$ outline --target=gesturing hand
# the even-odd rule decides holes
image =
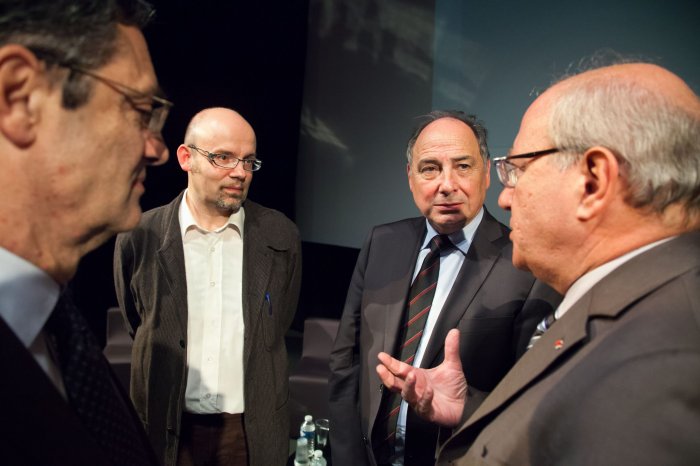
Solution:
[[[445,341],[445,357],[443,362],[435,368],[429,369],[417,368],[402,362],[383,352],[379,353],[378,357],[381,363],[377,367],[377,372],[385,387],[395,392],[400,392],[403,399],[424,419],[449,427],[455,427],[459,422],[465,405],[467,393],[467,384],[462,368],[459,352],[459,330],[453,328],[447,335]]]

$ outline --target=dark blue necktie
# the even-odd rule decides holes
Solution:
[[[57,356],[69,404],[77,414],[82,423],[116,465],[152,465],[147,447],[144,443],[145,436],[139,433],[140,426],[136,425],[122,397],[114,385],[107,362],[102,353],[96,339],[83,316],[71,301],[65,292],[61,297],[45,327]]]

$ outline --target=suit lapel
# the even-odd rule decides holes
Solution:
[[[162,246],[156,253],[160,271],[169,288],[169,294],[173,297],[174,305],[173,309],[162,308],[163,313],[170,310],[176,314],[174,318],[178,321],[182,336],[187,336],[187,297],[186,274],[183,245],[178,215],[179,207],[184,195],[184,190],[175,200],[170,203],[164,216],[161,228],[163,232],[163,239]]]
[[[588,338],[587,328],[589,319],[596,316],[616,317],[632,303],[692,268],[700,266],[700,233],[695,232],[677,238],[635,257],[612,272],[597,284],[567,311],[565,315],[548,330],[531,350],[527,351],[506,376],[469,419],[459,428],[454,437],[500,409],[525,388],[538,380],[549,368],[578,351],[577,345]]]
[[[425,219],[421,217],[415,220],[406,234],[405,241],[401,241],[391,245],[393,253],[387,254],[385,258],[390,267],[407,272],[402,275],[403,278],[387,288],[384,302],[393,303],[386,306],[384,333],[384,343],[382,351],[393,355],[401,332],[399,330],[403,323],[403,318],[407,303],[406,301],[421,244],[426,232]],[[412,254],[406,254],[412,248]],[[404,240],[404,236],[400,234],[399,237]]]
[[[246,366],[251,354],[252,343],[257,332],[256,326],[260,325],[260,320],[256,318],[256,311],[262,308],[272,271],[272,254],[264,231],[261,231],[259,220],[260,213],[253,202],[247,201],[245,205],[244,237],[243,246],[244,250],[243,255],[243,278],[242,295],[245,338],[244,349],[244,368]]]
[[[466,255],[463,263],[441,311],[432,333],[421,363],[422,368],[432,367],[436,362],[436,358],[443,353],[444,339],[450,329],[455,328],[469,308],[475,296],[488,276],[491,270],[500,256],[501,248],[495,246],[494,242],[502,238],[503,234],[497,221],[485,211],[482,221],[478,228]]]
[[[100,448],[83,426],[79,419],[28,351],[0,317],[0,371],[7,376],[0,385],[0,397],[4,400],[0,435],[12,450],[17,450],[27,462],[31,458],[39,464],[52,464],[63,461],[73,464],[104,464],[106,459]],[[5,452],[3,456],[12,455],[12,452]]]

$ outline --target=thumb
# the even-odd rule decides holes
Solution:
[[[460,333],[458,329],[451,329],[448,333],[445,340],[445,354],[444,361],[451,364],[457,364],[461,369],[461,360],[459,352],[459,339]]]

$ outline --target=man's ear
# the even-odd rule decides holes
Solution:
[[[582,173],[584,186],[577,211],[577,219],[584,221],[589,220],[603,211],[616,197],[619,191],[619,163],[613,152],[607,148],[600,146],[596,146],[587,150],[582,157],[580,169]]]
[[[176,152],[178,161],[180,166],[182,170],[187,172],[191,171],[191,160],[192,156],[191,149],[185,145],[181,143],[178,147]]]
[[[36,138],[39,115],[36,97],[36,91],[45,81],[42,66],[33,53],[24,47],[15,44],[0,47],[0,133],[7,140],[22,148],[26,147],[32,144]]]

